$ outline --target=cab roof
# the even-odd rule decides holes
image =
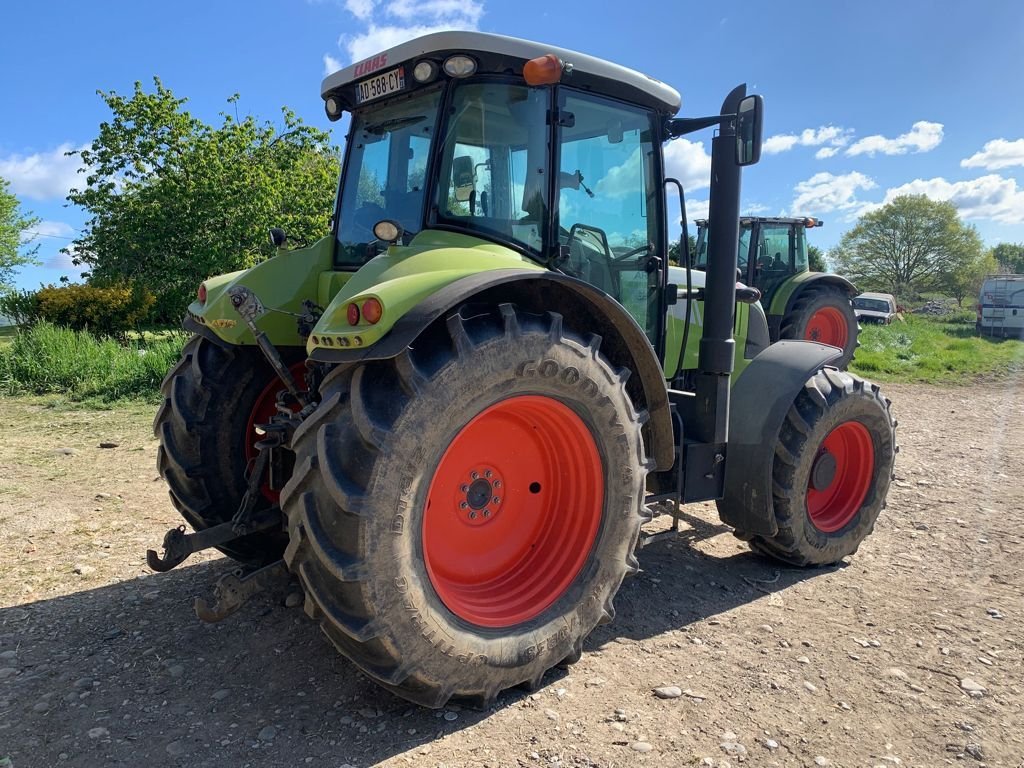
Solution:
[[[479,72],[522,74],[522,65],[529,60],[552,52],[568,66],[561,82],[649,107],[667,115],[673,115],[680,109],[681,97],[675,89],[655,79],[628,68],[595,57],[554,46],[495,34],[465,31],[445,31],[426,35],[404,43],[342,69],[326,77],[322,82],[321,95],[325,99],[333,92],[373,74],[403,64],[413,64],[422,57],[441,63],[450,55],[463,52],[478,60]]]

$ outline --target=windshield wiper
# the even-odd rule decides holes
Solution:
[[[426,119],[426,115],[418,115],[414,116],[408,116],[389,119],[373,125],[368,125],[363,128],[364,132],[380,135],[395,129],[420,122]]]

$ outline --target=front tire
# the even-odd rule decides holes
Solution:
[[[285,388],[258,349],[217,344],[196,335],[185,344],[181,358],[160,385],[164,400],[154,420],[154,434],[160,439],[156,466],[168,485],[171,503],[196,531],[229,521],[238,509],[247,487],[246,467],[255,455],[254,443],[259,439],[253,425],[266,421],[273,412],[277,391]],[[242,563],[257,566],[279,559],[287,541],[283,532],[258,532],[217,548],[225,554]],[[293,365],[293,374],[300,373],[304,354],[298,350],[284,351],[285,361]],[[276,494],[267,490],[257,503],[257,511],[276,503]]]
[[[335,368],[322,382],[322,406],[295,432],[296,472],[281,496],[291,538],[284,558],[306,588],[306,609],[342,653],[385,688],[420,705],[441,707],[453,696],[486,706],[504,689],[521,684],[538,685],[546,670],[579,657],[583,638],[613,615],[612,601],[625,575],[638,567],[633,554],[639,531],[647,463],[641,436],[642,421],[625,390],[626,371],[615,371],[598,349],[601,339],[564,328],[559,314],[529,315],[507,305],[451,316],[396,359]]]
[[[853,358],[858,344],[859,325],[852,305],[846,294],[830,286],[813,286],[807,288],[800,294],[790,310],[784,317],[780,331],[780,338],[814,341],[835,346],[843,350],[841,357],[834,364],[839,368],[845,370]]]
[[[882,396],[878,386],[849,373],[825,367],[809,379],[791,406],[777,440],[772,472],[773,508],[778,531],[774,537],[754,536],[748,541],[756,552],[799,566],[822,566],[836,563],[855,552],[872,530],[884,505],[893,471],[895,455],[895,422],[891,417],[889,401]]]

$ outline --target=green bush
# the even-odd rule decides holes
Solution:
[[[156,298],[147,289],[126,284],[101,287],[89,284],[72,284],[58,287],[51,285],[41,288],[36,294],[36,299],[38,319],[76,330],[88,330],[98,336],[122,335],[126,332],[135,328],[147,318]]]
[[[156,340],[120,343],[112,339],[98,339],[88,332],[57,327],[46,321],[42,321],[17,334],[7,348],[0,352],[0,389],[10,394],[61,394],[73,400],[97,399],[108,402],[126,398],[156,398],[162,378],[179,357],[186,338],[184,333],[174,332]]]
[[[11,319],[16,325],[25,326],[35,323],[39,318],[37,291],[12,291],[0,294],[0,315],[4,315]]]

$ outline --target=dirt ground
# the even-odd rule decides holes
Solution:
[[[876,532],[844,568],[810,571],[786,568],[753,555],[719,523],[710,505],[689,507],[689,523],[678,540],[654,543],[641,553],[642,572],[622,587],[616,620],[590,636],[583,659],[567,672],[551,673],[538,693],[506,692],[490,711],[417,709],[379,690],[339,656],[301,610],[285,607],[287,589],[259,596],[222,624],[204,625],[194,617],[191,602],[232,566],[218,555],[196,556],[169,575],[149,574],[143,557],[177,521],[155,470],[150,408],[135,406],[110,412],[46,408],[31,400],[2,400],[0,453],[0,766],[393,766],[857,766],[1024,765],[1024,409],[1023,385],[1003,382],[956,388],[887,385],[900,424],[897,480]],[[652,690],[677,685],[683,695],[661,700]]]

